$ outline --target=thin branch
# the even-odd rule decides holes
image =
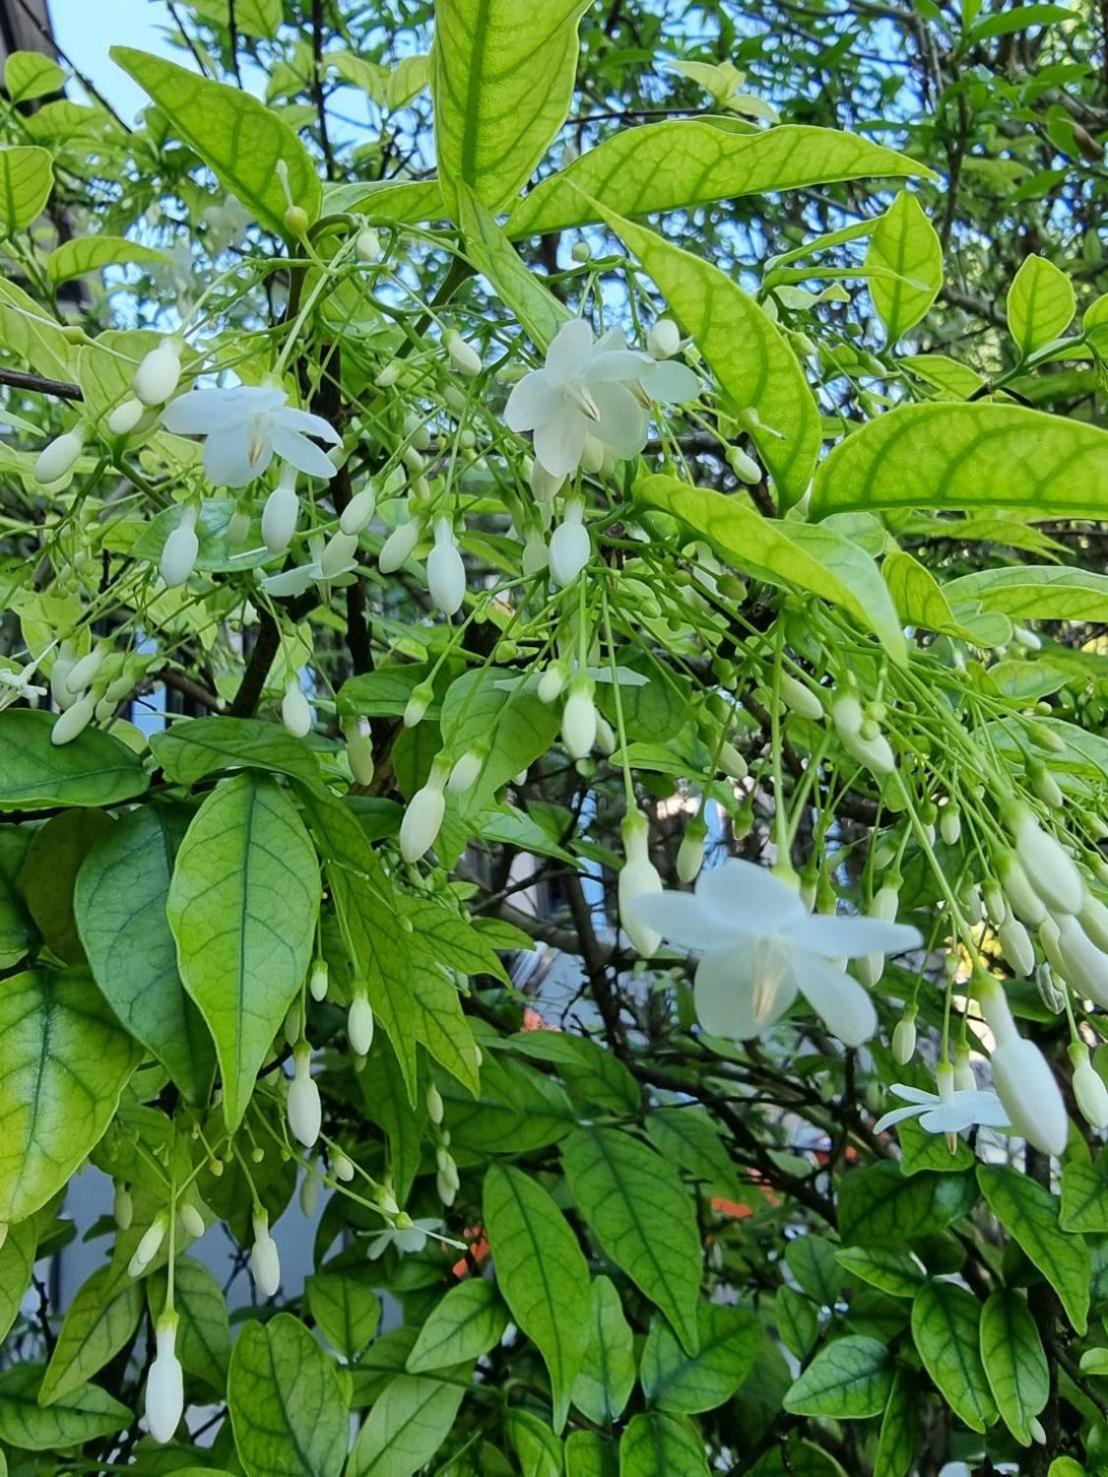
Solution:
[[[83,401],[83,393],[79,385],[73,383],[51,379],[37,375],[9,369],[0,369],[0,385],[51,395],[57,398],[75,401]]]

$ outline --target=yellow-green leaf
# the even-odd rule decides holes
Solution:
[[[108,236],[90,236],[74,238],[51,251],[46,261],[47,271],[52,283],[58,284],[89,272],[100,270],[107,266],[131,263],[145,264],[166,262],[167,258],[161,250],[122,237]]]
[[[112,47],[111,57],[127,71],[169,118],[172,129],[216,174],[224,188],[233,193],[265,229],[282,236],[290,235],[284,221],[287,205],[284,186],[276,168],[279,162],[285,164],[291,201],[306,212],[310,224],[319,217],[322,194],[320,182],[310,155],[291,128],[253,96],[234,87],[211,81],[160,57],[126,47]]]
[[[67,1311],[42,1382],[38,1398],[41,1405],[48,1406],[77,1391],[129,1342],[135,1333],[144,1303],[143,1287],[139,1281],[128,1278],[119,1283],[112,1268],[106,1265],[93,1273],[76,1293]]]
[[[54,972],[28,971],[7,979],[0,994],[0,1038],[4,1042],[3,1072],[0,1076],[0,1222],[19,1222],[40,1208],[62,1187],[105,1132],[141,1053],[117,1023],[94,985],[83,971]]]
[[[906,659],[906,646],[894,602],[874,560],[859,546],[832,529],[767,518],[737,500],[706,488],[693,486],[665,474],[653,474],[636,483],[635,494],[644,501],[684,521],[739,570],[771,583],[802,589],[847,609],[862,625],[874,631],[895,661],[902,665]]]
[[[891,275],[876,275],[870,278],[870,292],[875,308],[885,325],[889,343],[894,344],[927,313],[941,288],[943,275],[942,247],[937,233],[914,195],[902,192],[876,225],[865,260],[866,268],[882,267]]]
[[[131,1411],[97,1385],[83,1384],[69,1396],[49,1406],[40,1405],[37,1398],[44,1369],[43,1364],[22,1362],[0,1372],[0,1441],[21,1451],[44,1451],[74,1447],[97,1438],[111,1436],[129,1426],[134,1418]]]
[[[444,219],[446,214],[438,179],[424,181],[400,180],[337,184],[326,187],[324,195],[324,209],[327,214],[350,212],[361,214],[371,223],[417,223]]]
[[[852,434],[829,454],[816,474],[811,507],[813,518],[855,508],[916,507],[962,508],[981,507],[1016,509],[1037,517],[1108,517],[1108,432],[1089,424],[1014,405],[977,402],[964,404],[934,403],[894,408]]]
[[[53,59],[39,51],[14,51],[7,57],[4,68],[4,82],[10,101],[14,104],[31,100],[62,89],[66,79],[66,73]]]
[[[987,610],[1000,612],[1015,619],[1062,620],[1087,623],[1108,622],[1108,576],[1091,570],[1072,569],[1053,565],[1018,565],[977,571],[948,582],[943,588],[952,600],[976,600]]]
[[[50,154],[46,149],[35,146],[0,147],[0,234],[9,235],[27,228],[38,218],[53,188],[53,168]]]
[[[1062,333],[1073,319],[1076,304],[1073,288],[1067,276],[1048,260],[1033,254],[1025,259],[1012,282],[1007,299],[1006,307],[1009,330],[1024,358]]]
[[[471,263],[488,281],[502,301],[509,307],[536,345],[544,351],[563,324],[573,316],[567,307],[555,297],[541,277],[524,263],[492,215],[464,182],[458,185],[458,219],[465,237],[467,255]]]
[[[507,205],[529,177],[567,116],[573,90],[579,46],[576,25],[589,0],[549,0],[539,8],[529,0],[437,0],[431,70],[438,166],[444,200],[452,210],[456,203],[456,183],[465,182],[492,211]]]
[[[749,433],[775,481],[783,507],[796,502],[808,488],[820,449],[821,427],[818,408],[795,353],[772,320],[733,280],[711,263],[678,248],[647,228],[627,221],[602,206],[603,217],[641,261],[672,310],[690,334],[738,410],[757,415]]]
[[[546,233],[601,219],[595,202],[600,199],[613,213],[635,217],[729,198],[869,177],[933,176],[924,165],[866,139],[832,129],[789,125],[753,133],[733,133],[708,122],[678,120],[622,130],[561,171],[547,178],[512,208],[506,228],[512,237]]]

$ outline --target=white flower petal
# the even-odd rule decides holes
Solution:
[[[266,578],[261,581],[261,586],[267,593],[280,598],[302,594],[314,583],[323,577],[317,566],[300,566]]]
[[[616,326],[605,331],[596,342],[594,352],[598,354],[627,349],[627,340],[623,329]]]
[[[778,932],[791,934],[793,927],[807,917],[800,899],[790,887],[765,868],[732,857],[718,867],[703,870],[696,886],[696,895],[712,909],[720,922],[725,923],[732,934],[762,936]]]
[[[791,972],[798,988],[835,1037],[849,1047],[856,1047],[872,1037],[877,1027],[877,1014],[870,996],[858,982],[817,955],[798,951],[793,957]]]
[[[941,1100],[936,1093],[901,1084],[893,1084],[890,1089],[892,1093],[906,1102],[925,1105],[936,1104]]]
[[[700,380],[693,370],[680,362],[672,360],[654,362],[653,370],[642,377],[641,382],[645,391],[653,400],[667,404],[681,404],[697,399],[701,388]]]
[[[563,325],[549,346],[545,362],[545,369],[551,386],[559,386],[580,375],[588,364],[593,348],[593,336],[591,326],[584,318],[575,318]]]
[[[210,481],[217,486],[242,487],[254,480],[268,468],[273,456],[273,447],[268,442],[263,445],[259,459],[252,462],[250,456],[250,442],[244,427],[216,432],[208,436],[204,448],[204,470]]]
[[[545,371],[540,370],[528,373],[513,387],[507,401],[504,414],[505,422],[511,430],[520,433],[533,430],[549,421],[562,407],[564,398],[560,390],[551,383]]]
[[[625,349],[594,353],[583,376],[590,389],[594,384],[611,381],[637,381],[654,370],[655,362],[649,355]]]
[[[277,423],[272,430],[272,449],[285,461],[307,475],[327,480],[335,476],[336,468],[328,456],[316,444],[300,433]]]
[[[796,989],[788,973],[782,982],[766,1015],[755,1014],[754,955],[753,949],[741,948],[708,953],[700,962],[695,975],[694,998],[697,1016],[705,1031],[712,1035],[735,1040],[749,1040],[770,1029],[789,1008],[796,996]]]
[[[830,958],[837,957],[855,958],[878,953],[893,954],[921,946],[922,938],[914,927],[869,918],[814,914],[806,916],[796,928],[789,931],[790,939],[798,948]]]
[[[966,1104],[973,1114],[975,1122],[983,1126],[992,1127],[1010,1127],[1007,1112],[995,1093],[987,1090],[965,1091],[954,1094],[957,1100]]]
[[[874,1126],[873,1134],[880,1134],[889,1128],[927,1110],[921,1104],[890,1110],[879,1119]]]
[[[618,456],[627,460],[637,454],[646,442],[648,419],[646,413],[632,393],[621,384],[600,382],[590,386],[590,392],[601,417],[591,428],[595,436]]]
[[[567,476],[576,471],[583,453],[588,429],[588,424],[583,415],[572,406],[563,401],[551,418],[534,430],[534,449],[536,458],[547,471],[555,476]]]
[[[696,894],[670,890],[634,899],[628,913],[635,921],[649,926],[676,947],[705,952],[733,947],[742,937]]]
[[[334,445],[341,444],[341,436],[325,418],[312,413],[291,407],[278,410],[274,415],[274,421],[278,425],[303,434],[310,435]]]
[[[973,1126],[976,1121],[972,1110],[955,1098],[922,1113],[919,1122],[927,1132],[938,1134],[962,1132]]]

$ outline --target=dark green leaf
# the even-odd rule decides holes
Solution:
[[[693,1423],[682,1417],[656,1412],[634,1415],[620,1439],[620,1477],[706,1477],[710,1477],[703,1438]]]
[[[266,1324],[248,1322],[238,1336],[231,1359],[228,1381],[228,1403],[238,1455],[247,1477],[336,1477],[342,1471],[348,1444],[348,1415],[333,1365],[306,1327],[289,1314],[280,1313]]]
[[[943,1229],[969,1212],[976,1199],[976,1187],[971,1175],[922,1173],[906,1177],[896,1164],[886,1162],[851,1171],[844,1178],[841,1186],[838,1215],[840,1232],[845,1243],[870,1246],[899,1245]]]
[[[127,1428],[133,1420],[132,1412],[97,1385],[83,1384],[70,1395],[49,1406],[40,1406],[37,1398],[44,1370],[44,1365],[24,1362],[0,1373],[0,1441],[20,1450],[39,1451],[76,1446],[99,1437],[111,1436]]]
[[[934,1281],[922,1286],[913,1303],[911,1324],[913,1339],[927,1372],[959,1418],[974,1430],[982,1433],[996,1420],[997,1412],[980,1354],[980,1333],[981,1305],[970,1292],[952,1282]]]
[[[104,1267],[93,1273],[75,1294],[66,1314],[44,1376],[38,1398],[41,1405],[50,1406],[73,1395],[114,1357],[134,1336],[145,1303],[142,1283],[130,1279],[118,1284],[110,1267]]]
[[[452,1429],[468,1383],[469,1366],[462,1366],[443,1372],[443,1376],[401,1374],[393,1378],[375,1401],[369,1416],[359,1434],[345,1472],[345,1477],[410,1477],[429,1463]]]
[[[1062,1230],[1060,1226],[1060,1205],[1058,1199],[1035,1181],[1006,1167],[978,1165],[977,1178],[990,1209],[1056,1291],[1074,1328],[1080,1333],[1085,1333],[1090,1296],[1090,1258],[1088,1248],[1083,1240]]]
[[[858,1419],[878,1414],[884,1409],[891,1389],[893,1369],[888,1350],[883,1344],[872,1338],[851,1335],[837,1339],[821,1350],[785,1396],[785,1409],[795,1414],[810,1416],[826,1416],[838,1419]]]
[[[212,774],[243,768],[280,773],[311,786],[320,786],[319,765],[310,747],[278,725],[257,720],[218,717],[176,721],[165,731],[151,736],[150,744],[156,759],[168,778],[182,785],[191,786]]]
[[[0,713],[0,810],[31,809],[42,807],[106,807],[144,793],[149,781],[137,756],[120,741],[96,728],[87,728],[71,743],[56,747],[49,739],[57,716],[40,710],[9,708]]]
[[[500,1342],[508,1323],[507,1310],[490,1283],[480,1278],[470,1278],[450,1289],[424,1319],[407,1362],[409,1373],[422,1373],[479,1358]]]
[[[596,1424],[610,1425],[622,1414],[634,1385],[636,1374],[636,1363],[632,1331],[625,1317],[617,1289],[608,1277],[600,1275],[592,1283],[588,1343],[580,1371],[573,1385],[572,1403]]]
[[[980,1328],[980,1351],[990,1389],[1002,1419],[1017,1441],[1026,1446],[1032,1442],[1032,1423],[1048,1402],[1050,1386],[1049,1372],[1038,1329],[1024,1297],[1016,1291],[998,1291],[991,1295],[982,1309]]]
[[[750,1371],[764,1345],[765,1337],[756,1314],[738,1307],[701,1303],[697,1311],[699,1346],[696,1355],[686,1355],[665,1320],[654,1318],[642,1354],[640,1376],[644,1392],[651,1404],[668,1411],[693,1414],[713,1409],[731,1397]]]

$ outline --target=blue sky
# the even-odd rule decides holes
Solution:
[[[162,29],[170,20],[164,0],[112,0],[106,5],[89,4],[89,0],[48,0],[58,43],[77,68],[86,75],[129,123],[147,100],[140,88],[109,59],[109,46],[120,44],[169,55],[182,62],[188,60],[167,46]]]

